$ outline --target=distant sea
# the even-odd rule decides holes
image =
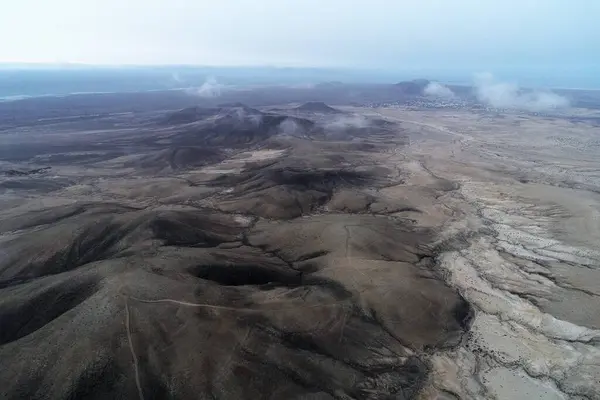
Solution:
[[[329,81],[360,82],[369,82],[373,80],[380,83],[392,78],[388,76],[370,76],[368,72],[312,68],[241,67],[167,67],[81,68],[51,69],[35,68],[15,69],[3,68],[0,64],[0,99],[11,100],[35,96],[56,96],[80,93],[97,93],[136,92],[179,89],[198,87],[208,81],[214,84],[242,86],[278,84],[299,85]]]
[[[145,70],[97,70],[93,69],[85,70],[4,70],[0,69],[0,99],[6,100],[16,100],[29,97],[46,96],[58,96],[79,93],[134,92],[153,90],[172,89],[183,86],[171,74],[154,72]]]
[[[515,82],[522,86],[556,88],[600,89],[600,69],[588,68],[577,68],[561,70],[519,69],[505,69],[467,71],[466,69],[440,70],[413,67],[387,71],[313,68],[242,67],[192,67],[184,66],[107,68],[103,67],[59,68],[8,68],[0,64],[0,101],[8,101],[40,96],[60,96],[78,93],[96,93],[135,92],[179,89],[200,86],[209,79],[225,85],[239,85],[284,84],[297,85],[333,81],[349,83],[395,83],[402,80],[425,78],[451,84],[471,84],[473,72],[492,72],[501,81]]]

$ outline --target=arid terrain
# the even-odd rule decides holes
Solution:
[[[352,105],[352,100],[320,102],[303,90],[299,100],[247,102],[250,93],[228,95],[227,102],[182,100],[169,108],[169,99],[134,102],[105,108],[89,98],[70,107],[62,99],[38,112],[34,100],[0,106],[0,397],[10,399],[198,398],[206,399],[600,399],[600,142],[597,111],[577,109],[552,115],[510,111]]]

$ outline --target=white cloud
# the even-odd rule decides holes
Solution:
[[[437,82],[430,82],[423,91],[425,95],[434,97],[447,98],[454,98],[455,96],[453,92],[447,87]]]
[[[559,108],[564,108],[569,106],[569,100],[564,97],[550,91],[532,90],[527,90],[521,89],[517,84],[497,81],[491,73],[480,73],[475,76],[475,89],[478,100],[490,106],[500,108],[509,108],[533,111],[541,111]]]
[[[200,87],[188,89],[188,93],[201,97],[208,98],[219,97],[226,86],[218,83],[215,78],[209,77]]]
[[[350,128],[364,128],[369,126],[370,124],[369,120],[365,117],[360,115],[346,115],[342,116],[338,116],[327,122],[325,125],[326,128],[336,130],[342,130]]]
[[[279,128],[280,132],[286,135],[295,136],[299,135],[303,133],[303,130],[300,125],[293,120],[288,118],[287,118],[279,124]]]

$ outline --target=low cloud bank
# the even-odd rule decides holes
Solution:
[[[279,124],[279,128],[280,132],[286,135],[295,136],[299,135],[303,133],[303,130],[301,126],[293,120],[288,118]]]
[[[358,115],[347,115],[343,116],[339,116],[327,122],[325,125],[326,128],[336,130],[341,130],[351,128],[365,128],[370,125],[370,121],[366,118],[362,116]]]
[[[569,106],[569,100],[564,97],[550,91],[532,90],[523,90],[516,84],[498,81],[491,73],[480,73],[475,76],[474,85],[476,95],[478,100],[487,105],[498,108],[509,108],[533,111],[542,111],[560,108],[564,108]]]
[[[442,98],[450,99],[456,97],[452,90],[445,86],[437,82],[431,82],[424,88],[423,92],[426,96]]]

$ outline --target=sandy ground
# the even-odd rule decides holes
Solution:
[[[468,247],[443,253],[438,260],[449,284],[456,288],[477,309],[470,334],[458,348],[433,356],[433,373],[430,385],[423,393],[423,398],[562,399],[566,398],[599,399],[600,395],[600,254],[596,245],[600,242],[600,189],[599,144],[596,128],[559,119],[513,115],[494,117],[469,113],[436,111],[420,112],[395,109],[378,109],[379,114],[400,122],[411,134],[411,147],[406,156],[417,161],[433,175],[460,183],[460,188],[441,199],[448,208],[462,210],[461,218],[451,218],[444,226],[441,237],[469,236]],[[414,168],[411,173],[418,177],[420,172]]]

